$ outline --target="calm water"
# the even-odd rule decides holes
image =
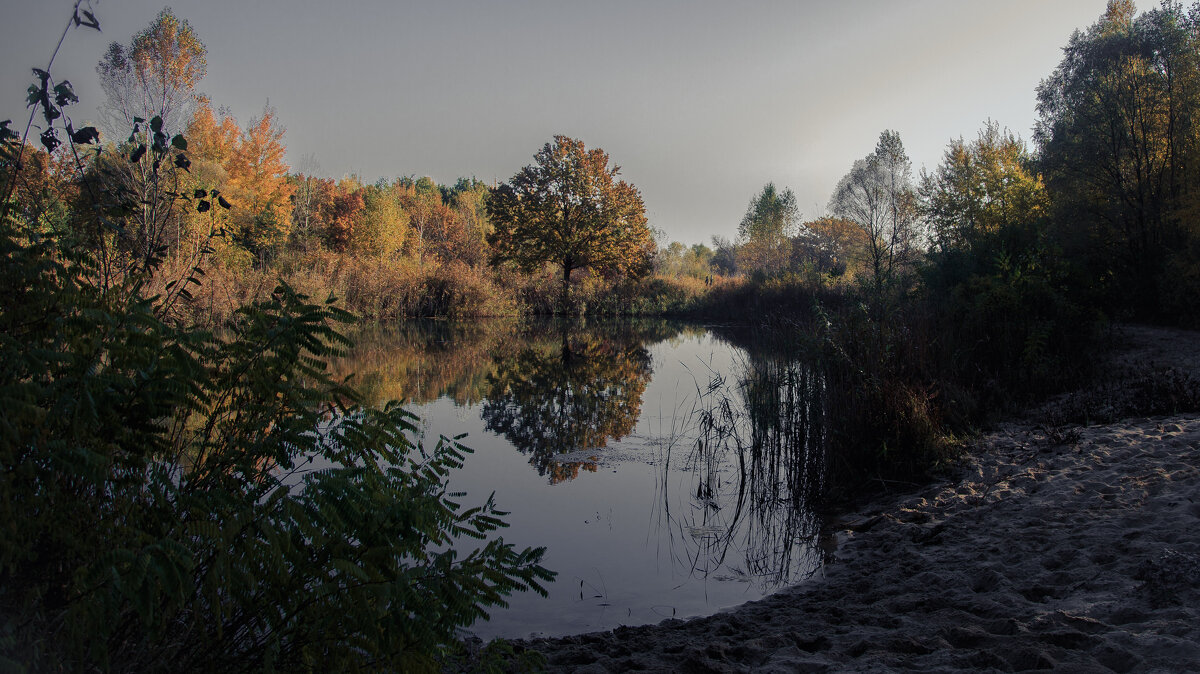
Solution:
[[[823,382],[814,369],[762,331],[678,324],[658,321],[578,324],[487,322],[460,324],[440,322],[408,323],[359,335],[357,351],[337,366],[342,373],[351,371],[371,402],[404,398],[425,423],[426,443],[463,432],[474,453],[451,479],[452,489],[468,492],[463,504],[478,505],[493,491],[511,526],[501,534],[516,546],[546,546],[545,566],[559,573],[547,599],[533,593],[512,596],[508,609],[492,609],[491,621],[475,623],[470,630],[483,638],[569,634],[709,614],[759,597],[820,571],[819,523],[809,504],[821,488],[824,405]]]

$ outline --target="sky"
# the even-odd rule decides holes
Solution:
[[[793,190],[805,219],[823,215],[831,192],[856,159],[871,153],[882,130],[899,131],[917,174],[935,168],[952,138],[973,138],[989,119],[1030,140],[1036,116],[1036,87],[1056,67],[1071,33],[1095,23],[1107,0],[912,0],[672,1],[662,0],[548,1],[248,0],[174,0],[170,5],[208,47],[208,72],[197,89],[228,109],[243,126],[270,104],[287,132],[288,160],[296,170],[337,178],[354,173],[367,181],[425,174],[444,184],[470,176],[489,182],[507,180],[559,133],[607,151],[625,179],[641,189],[650,225],[687,244],[708,242],[713,235],[733,238],[750,200],[768,181]],[[0,0],[0,116],[22,130],[28,117],[24,99],[33,67],[45,67],[70,16],[74,0]],[[90,0],[103,32],[70,30],[52,68],[57,81],[70,80],[81,100],[72,113],[76,123],[100,118],[96,109],[103,99],[94,68],[110,41],[126,43],[164,8],[163,0]]]

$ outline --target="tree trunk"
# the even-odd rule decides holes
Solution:
[[[573,267],[568,262],[563,262],[563,272],[561,294],[561,310],[564,315],[569,313],[570,278]]]

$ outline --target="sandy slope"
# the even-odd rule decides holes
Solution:
[[[1042,429],[1033,421],[1008,424],[981,438],[958,475],[923,491],[840,519],[832,525],[837,537],[836,561],[828,565],[822,578],[708,618],[528,643],[547,656],[552,670],[583,671],[1014,671],[1051,668],[1057,671],[1200,671],[1200,415],[1130,418],[1100,426]],[[1124,348],[1112,362],[1115,379],[1153,362],[1192,373],[1200,372],[1200,337],[1197,333],[1137,328],[1123,331]]]

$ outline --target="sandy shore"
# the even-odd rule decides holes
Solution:
[[[1062,423],[1089,406],[1111,405],[1109,416],[1121,416],[1123,400],[1140,395],[1148,368],[1168,369],[1186,380],[1200,372],[1200,333],[1142,328],[1125,329],[1103,391],[1080,392],[1034,412],[1029,420],[1005,424],[979,439],[957,473],[916,493],[878,504],[830,523],[837,548],[822,576],[773,596],[709,617],[528,643],[547,657],[551,670],[585,672],[666,671],[1020,671],[1024,670],[1148,672],[1200,671],[1200,414],[1125,418],[1098,426]]]

